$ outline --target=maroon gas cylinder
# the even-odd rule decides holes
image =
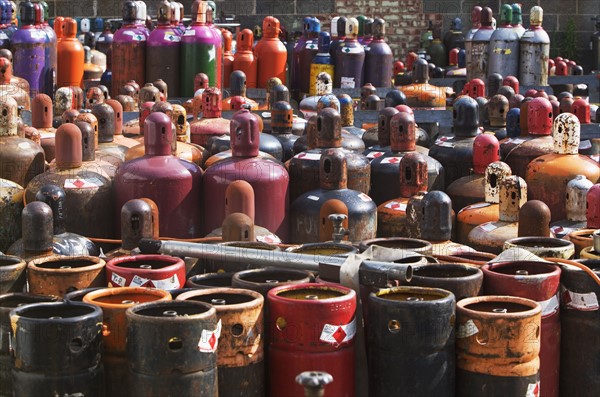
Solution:
[[[304,396],[304,390],[293,381],[297,375],[304,371],[325,371],[331,374],[336,381],[327,387],[327,393],[331,395],[351,397],[355,395],[355,357],[354,338],[358,324],[355,317],[356,305],[356,293],[351,289],[339,286],[330,286],[319,284],[300,284],[289,286],[283,286],[270,290],[268,294],[268,304],[269,310],[267,321],[272,330],[268,353],[268,365],[270,374],[268,387],[270,395],[281,395],[282,391],[287,396],[300,397]]]
[[[48,95],[39,93],[31,100],[31,126],[37,129],[40,134],[42,148],[44,149],[46,161],[49,162],[54,159],[55,141],[55,128],[52,127],[53,119],[53,111],[52,100]]]
[[[195,119],[198,114],[193,114],[195,121],[190,122],[190,138],[192,143],[206,147],[211,137],[224,135],[228,135],[230,130],[230,121],[221,117],[222,108],[221,95],[221,91],[215,87],[210,87],[205,89],[201,96],[201,105],[202,119]]]
[[[119,168],[115,178],[117,211],[115,215],[119,220],[121,207],[130,199],[146,197],[155,201],[158,206],[160,214],[160,232],[162,236],[185,238],[192,238],[200,236],[201,220],[200,204],[201,200],[201,185],[202,171],[196,164],[177,158],[171,154],[171,147],[173,142],[172,121],[166,114],[158,112],[150,115],[146,118],[144,126],[145,130],[144,136],[145,156],[126,162]]]
[[[266,228],[280,237],[283,241],[287,241],[288,235],[288,187],[289,177],[287,171],[279,162],[258,157],[259,136],[258,121],[250,111],[244,109],[239,111],[233,116],[230,129],[232,153],[232,157],[223,160],[206,169],[203,182],[203,189],[206,194],[204,198],[204,225],[203,229],[205,234],[221,226],[225,216],[225,195],[228,185],[235,180],[245,180],[253,187],[256,201],[255,216],[255,224]]]
[[[559,378],[561,330],[558,295],[559,291],[561,270],[559,266],[547,263],[528,261],[515,261],[510,262],[487,264],[482,267],[484,275],[484,294],[489,295],[510,295],[529,299],[539,302],[542,307],[540,365],[540,396],[559,396]]]
[[[485,173],[486,169],[489,164],[499,160],[500,155],[499,150],[499,143],[495,136],[491,134],[485,133],[476,137],[473,143],[473,167],[472,174],[456,180],[450,184],[446,190],[452,201],[453,210],[456,212],[469,205],[485,200]]]
[[[169,291],[175,289],[182,288],[186,282],[185,264],[182,259],[165,255],[137,255],[135,256],[125,256],[111,259],[106,265],[106,278],[109,287],[143,287],[156,288]]]
[[[373,84],[376,87],[390,87],[392,82],[393,62],[393,56],[391,48],[385,41],[385,21],[381,18],[375,18],[372,25],[373,35],[373,39],[365,49],[366,57],[364,67],[364,82]]]

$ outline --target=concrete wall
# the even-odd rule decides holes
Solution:
[[[337,15],[354,16],[362,14],[372,17],[383,17],[388,23],[387,31],[388,39],[396,57],[403,59],[408,51],[418,48],[420,34],[428,25],[428,21],[433,21],[435,27],[444,31],[448,29],[450,21],[457,16],[462,17],[464,30],[468,29],[470,22],[470,10],[475,5],[490,6],[496,16],[503,2],[496,0],[269,0],[216,0],[218,12],[236,15],[243,27],[250,27],[261,24],[262,17],[269,15],[276,15],[288,31],[301,30],[301,20],[304,15],[317,15],[327,29],[332,17]],[[570,19],[574,21],[578,52],[576,60],[586,66],[586,62],[589,58],[589,38],[595,29],[592,17],[600,14],[600,0],[521,0],[523,12],[524,26],[528,27],[530,7],[540,4],[544,9],[544,26],[552,38],[553,56],[560,52],[565,30]],[[120,17],[122,0],[47,0],[51,7],[49,15]],[[147,4],[149,13],[154,16],[158,0],[148,0]],[[189,13],[192,0],[183,0],[187,14]]]

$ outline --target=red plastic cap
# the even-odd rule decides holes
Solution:
[[[480,79],[473,79],[466,85],[469,87],[467,92],[467,96],[468,95],[474,99],[478,98],[479,97],[485,97],[485,83]]]
[[[498,139],[493,134],[480,134],[475,139],[473,145],[473,158],[474,172],[478,174],[484,174],[486,169],[489,164],[500,160],[499,143]]]
[[[450,50],[449,55],[449,65],[452,66],[458,65],[458,62],[459,48],[454,48]]]
[[[571,107],[572,113],[576,115],[579,120],[581,124],[589,124],[591,116],[590,115],[590,104],[582,98],[578,98],[573,102]]]
[[[541,97],[532,99],[528,104],[527,116],[528,132],[534,135],[550,135],[552,130],[553,114],[552,105],[548,99]]]
[[[568,66],[566,62],[561,60],[556,62],[555,75],[558,76],[567,76],[568,74]]]

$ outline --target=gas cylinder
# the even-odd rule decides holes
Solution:
[[[423,154],[427,162],[428,178],[428,190],[441,189],[444,185],[444,169],[438,161],[427,155],[428,150],[424,148],[416,146],[415,127],[414,117],[410,113],[400,112],[391,117],[390,123],[390,151],[384,153],[374,158],[371,162],[371,184],[370,195],[378,206],[379,205],[396,197],[400,189],[398,174],[400,166],[401,158],[408,153],[419,152]]]
[[[253,45],[254,39],[252,31],[249,29],[243,29],[237,34],[236,51],[234,55],[233,66],[233,70],[239,70],[245,73],[246,77],[246,86],[249,88],[257,88],[257,72],[258,62],[253,51]]]
[[[205,201],[206,205],[204,222],[206,233],[220,226],[224,217],[225,189],[230,182],[236,180],[245,180],[251,184],[255,192],[257,205],[255,223],[266,228],[281,237],[283,241],[287,240],[287,214],[288,178],[287,171],[281,165],[274,161],[257,157],[259,141],[258,121],[246,108],[235,114],[231,124],[231,144],[233,157],[221,161],[208,168],[204,177],[204,190],[210,194]],[[247,173],[247,169],[254,169],[258,172]]]
[[[148,302],[171,300],[171,295],[166,291],[160,289],[124,287],[125,288],[104,288],[91,291],[83,296],[83,303],[94,305],[102,309],[103,317],[103,337],[104,351],[103,360],[106,384],[106,390],[110,395],[119,396],[125,396],[130,394],[127,379],[126,340],[126,318],[125,313],[128,308],[135,305]]]
[[[330,75],[326,72],[321,72],[316,76],[315,89],[315,95],[306,97],[299,102],[299,110],[303,113],[304,118],[308,119],[312,116],[316,115],[318,111],[318,104],[322,97],[326,97],[325,99],[329,98],[338,104],[339,104],[333,93],[333,81]],[[324,103],[322,105],[324,108]],[[337,110],[339,111],[339,106]]]
[[[26,261],[37,258],[53,256],[52,223],[52,209],[45,203],[36,201],[25,206],[21,215],[21,225],[23,234],[22,245],[18,239],[13,245],[21,245],[22,249],[18,250],[19,257]],[[11,247],[8,247],[7,254],[12,255]]]
[[[310,68],[309,87],[308,94],[311,96],[317,95],[317,76],[322,72],[326,72],[329,76],[333,76],[334,74],[333,58],[329,53],[331,38],[328,32],[320,32],[317,43],[318,50],[311,63]]]
[[[44,1],[40,1],[39,4],[41,13],[36,10],[36,24],[39,24],[40,28],[46,34],[45,54],[44,87],[44,93],[52,97],[57,83],[57,37],[53,29],[49,26],[48,19],[48,4]]]
[[[346,32],[346,25],[348,18],[344,16],[332,18],[331,23],[331,27],[330,32],[331,36],[331,40],[329,52],[332,58],[333,66],[336,62],[336,55],[337,49],[340,45],[344,41]]]
[[[12,181],[22,186],[26,186],[32,178],[43,172],[45,167],[44,152],[40,145],[28,139],[19,137],[17,127],[18,120],[17,111],[17,102],[11,97],[4,97],[0,102],[0,108],[3,112],[0,116],[0,165],[0,178]]]
[[[575,115],[568,113],[562,113],[555,119],[552,128],[554,147],[554,153],[543,155],[533,160],[528,166],[526,179],[530,188],[530,195],[532,199],[538,199],[546,203],[550,208],[552,215],[552,221],[564,219],[566,213],[564,200],[567,182],[578,175],[584,175],[593,183],[597,182],[600,177],[600,169],[597,163],[589,158],[578,154],[580,130],[580,123]]]
[[[92,114],[98,119],[98,141],[97,154],[99,158],[112,164],[118,167],[125,161],[127,152],[129,148],[116,142],[114,138],[115,126],[115,113],[112,107],[106,103],[98,103],[92,106]]]
[[[540,304],[529,299],[501,296],[484,296],[464,299],[457,304],[456,333],[457,368],[456,381],[458,395],[469,396],[490,396],[499,391],[502,395],[510,395],[539,394],[539,386],[541,310]]]
[[[333,395],[354,396],[354,338],[357,326],[355,317],[356,303],[356,295],[353,290],[339,286],[327,286],[316,284],[301,284],[299,285],[278,287],[269,291],[268,298],[269,312],[267,323],[274,325],[268,356],[268,365],[270,373],[269,390],[271,395],[275,395],[283,389],[288,396],[303,396],[303,389],[294,382],[296,375],[302,371],[318,369],[326,371],[334,376],[337,381],[328,386],[328,392]],[[339,310],[331,310],[335,306]]]
[[[452,292],[457,299],[461,300],[468,297],[478,296],[481,292],[483,280],[483,274],[481,270],[474,266],[468,264],[448,263],[442,264],[428,264],[420,266],[416,266],[413,270],[413,276],[410,281],[410,285],[419,287],[440,288]]]
[[[146,81],[153,81],[160,78],[164,80],[169,88],[171,97],[180,97],[180,79],[181,65],[180,61],[181,43],[181,35],[171,24],[172,15],[171,4],[165,0],[159,3],[157,9],[158,14],[157,18],[158,22],[157,26],[149,35],[146,46],[145,73]]]
[[[90,48],[91,58],[90,63],[94,64],[95,66],[99,67],[103,74],[107,69],[107,62],[106,55],[102,52],[98,51],[96,48],[96,43],[97,41],[95,33],[91,32],[87,32],[84,37],[84,47],[86,46]]]
[[[417,152],[409,152],[402,157],[400,161],[399,174],[400,181],[399,186],[399,196],[391,200],[384,202],[377,207],[377,237],[387,237],[404,236],[408,235],[407,226],[406,210],[409,199],[417,193],[427,191],[428,186],[427,160],[425,156]]]
[[[301,67],[301,59],[306,46],[311,51],[306,53],[311,59],[317,53],[317,46],[314,42],[320,30],[320,24],[316,35],[311,29],[314,23],[313,18],[308,16],[303,18],[302,33],[300,37],[295,41],[292,53],[290,68],[290,85],[294,96],[300,98],[301,92],[308,92],[308,76],[303,78],[307,89],[302,89],[301,79],[302,79],[301,75],[307,71]],[[310,65],[310,60],[305,60],[308,61],[308,65]]]
[[[104,372],[102,364],[102,312],[100,308],[83,303],[51,302],[53,303],[36,303],[23,305],[12,310],[10,316],[13,332],[11,340],[13,363],[13,394],[19,396],[44,394],[47,390],[55,390],[59,395],[79,393],[91,396],[104,396]],[[78,348],[73,348],[74,343]]]
[[[221,91],[215,87],[206,88],[202,95],[202,118],[191,122],[190,125],[190,137],[192,143],[205,146],[209,143],[209,139],[213,136],[220,136],[229,133],[230,127],[230,120],[223,119],[221,116],[222,105],[221,98]]]
[[[111,91],[112,95],[116,95],[124,84],[131,80],[134,80],[143,85],[146,80],[145,75],[146,49],[147,33],[145,29],[136,24],[136,15],[139,10],[139,4],[133,1],[125,1],[122,9],[123,17],[123,25],[114,33],[111,51],[111,56],[112,86]]]
[[[467,59],[467,80],[471,80],[476,78],[485,79],[488,73],[489,57],[488,59],[490,39],[495,30],[492,26],[493,13],[490,7],[484,7],[481,12],[481,26],[474,34],[470,42],[471,51],[470,52],[470,59]]]
[[[565,204],[566,218],[552,223],[550,228],[556,237],[561,238],[576,230],[585,228],[587,223],[586,212],[586,199],[588,192],[594,184],[583,175],[576,175],[573,179],[569,180],[566,186]]]
[[[373,18],[366,17],[368,18],[365,18],[363,32],[363,37],[361,41],[359,38],[359,43],[366,47],[367,46],[372,42],[374,33],[374,27],[373,25],[375,21]]]
[[[240,288],[252,290],[258,292],[265,297],[271,289],[282,286],[308,283],[313,281],[313,275],[306,271],[287,269],[264,268],[260,269],[255,269],[240,271],[234,274],[232,280],[232,286],[235,288]],[[266,329],[267,334],[273,331],[270,329]]]
[[[525,30],[525,29],[522,25],[523,20],[522,19],[522,13],[521,4],[519,3],[514,3],[511,5],[512,9],[512,18],[511,25],[513,30],[518,34],[519,38],[524,34]]]
[[[12,55],[9,50],[0,50],[0,52],[8,52],[8,54],[2,54],[0,61],[0,93],[3,95],[10,96],[14,98],[19,106],[23,106],[24,110],[30,110],[30,98],[29,94],[30,88],[29,83],[24,79],[13,74]]]
[[[471,14],[471,27],[465,35],[464,45],[465,53],[465,66],[472,63],[472,40],[474,35],[481,26],[481,19],[482,7],[477,5],[472,7]]]
[[[107,59],[107,70],[112,70],[112,45],[114,36],[112,31],[110,22],[104,20],[104,26],[102,31],[97,38],[96,47],[97,50],[105,54]]]
[[[469,245],[476,250],[498,254],[502,251],[504,241],[518,236],[519,209],[527,200],[527,185],[522,178],[513,175],[505,177],[499,184],[499,216],[498,221],[492,221],[481,224],[473,228],[469,233],[468,237]]]
[[[21,258],[16,256],[0,254],[0,274],[2,278],[0,282],[0,293],[5,294],[11,292],[18,292],[24,290],[26,279],[26,262]],[[4,349],[2,345],[2,350],[0,350],[0,355],[2,355]]]
[[[201,214],[197,207],[201,202],[201,185],[202,171],[197,165],[170,155],[173,141],[172,121],[166,114],[158,112],[149,115],[146,119],[144,127],[145,131],[144,137],[145,155],[140,158],[125,162],[118,170],[115,180],[117,188],[117,207],[120,215],[120,209],[129,199],[146,197],[155,201],[158,206],[161,216],[160,223],[160,231],[162,236],[185,238],[191,238],[200,236]],[[163,196],[157,186],[168,188],[172,192],[169,197]]]
[[[412,84],[402,86],[398,88],[406,95],[406,104],[411,107],[434,108],[445,108],[446,104],[446,87],[437,87],[428,83],[429,79],[429,73],[428,64],[426,60],[419,58],[413,63],[412,76]]]
[[[530,28],[522,34],[520,41],[520,53],[519,80],[521,85],[530,86],[544,86],[548,85],[548,63],[550,48],[550,38],[542,26],[543,16],[543,9],[538,6],[533,6],[530,12]]]
[[[45,84],[45,76],[44,72],[46,68],[45,60],[46,34],[43,30],[35,26],[35,17],[36,11],[35,6],[30,0],[19,4],[19,13],[21,20],[19,28],[11,37],[11,48],[14,58],[13,62],[15,71],[17,75],[27,80],[30,86],[30,95],[33,96],[39,92],[44,92]]]
[[[446,49],[442,41],[439,37],[435,37],[432,41],[427,50],[427,55],[432,63],[439,67],[443,67],[447,66],[448,61],[447,60]]]
[[[452,198],[453,210],[456,212],[469,205],[484,201],[485,197],[485,187],[486,181],[485,174],[488,164],[499,161],[499,141],[492,134],[481,134],[474,139],[473,144],[473,167],[472,174],[458,179],[451,183],[445,191]]]
[[[262,29],[263,36],[254,47],[254,53],[258,59],[257,78],[257,88],[266,88],[268,79],[274,77],[279,78],[283,84],[286,84],[286,72],[287,50],[279,38],[280,28],[280,21],[276,18],[272,16],[268,16],[263,20]]]
[[[557,265],[528,261],[509,262],[488,264],[481,267],[484,274],[484,294],[489,295],[510,295],[533,300],[539,302],[542,308],[541,318],[540,357],[540,384],[541,396],[557,396],[559,392],[559,372],[560,356],[561,326],[559,308],[559,292],[561,269]]]
[[[502,76],[514,76],[518,75],[519,69],[519,33],[512,28],[512,6],[508,4],[504,4],[500,11],[500,19],[501,23],[500,27],[495,30],[491,36],[488,49],[488,64],[487,75],[489,76],[493,73],[498,73]]]
[[[354,125],[354,103],[352,98],[347,94],[341,94],[337,96],[339,103],[339,112],[341,117],[342,129],[342,144],[344,148],[361,153],[365,150],[365,145],[361,138],[365,131],[365,130]]]
[[[391,138],[390,134],[391,130],[390,122],[393,116],[399,112],[395,107],[386,107],[379,111],[377,125],[366,130],[362,138],[368,148],[362,153],[367,156],[367,158],[372,159],[380,156],[390,149]],[[368,145],[370,144],[375,144],[372,146]]]
[[[261,396],[265,394],[264,349],[264,327],[263,310],[264,298],[259,292],[232,288],[215,288],[189,291],[178,296],[177,300],[203,302],[212,305],[216,310],[222,331],[219,340],[217,352],[219,395]],[[239,382],[244,382],[244,387],[240,389]]]
[[[103,73],[102,67],[92,63],[92,53],[91,48],[87,46],[83,46],[84,56],[83,67],[82,82],[82,86],[89,87],[93,84],[99,84]]]
[[[291,240],[295,243],[311,243],[320,241],[320,233],[316,233],[325,223],[323,209],[331,200],[341,201],[348,211],[349,241],[360,241],[375,237],[376,227],[376,206],[369,196],[360,192],[347,189],[347,169],[345,155],[337,149],[326,149],[320,157],[320,189],[306,192],[293,201],[290,214],[291,220]]]
[[[369,393],[374,396],[408,396],[416,394],[446,396],[454,396],[454,372],[455,364],[453,319],[455,315],[455,296],[450,292],[435,288],[407,287],[392,287],[369,294],[368,303],[369,320],[365,331],[368,336],[369,378]],[[412,343],[404,343],[408,338]]]
[[[458,16],[451,21],[450,28],[446,33],[443,39],[443,43],[445,48],[449,53],[453,48],[464,49],[465,47],[464,43],[465,39],[465,36],[462,31],[463,28],[462,21]]]
[[[233,34],[228,30],[222,27],[220,31],[223,38],[223,82],[222,84],[224,88],[229,87],[229,82],[228,78],[235,69],[233,65],[234,61],[234,55],[232,51]],[[236,41],[236,49],[238,48]]]
[[[219,273],[208,273],[200,274],[189,277],[186,283],[186,287],[194,289],[205,289],[219,287],[232,287],[232,278],[234,273],[230,272],[221,272]]]
[[[311,131],[311,135],[315,134],[316,148],[307,150],[296,155],[291,159],[288,167],[290,174],[290,198],[291,202],[304,193],[319,188],[319,161],[324,150],[328,148],[336,148],[342,152],[346,158],[348,173],[348,188],[367,194],[370,188],[371,180],[371,167],[368,160],[364,155],[342,148],[341,117],[337,111],[328,108],[323,110],[313,119],[315,131]],[[314,139],[307,136],[308,140]]]
[[[365,49],[364,81],[372,84],[376,87],[383,87],[387,88],[391,87],[393,67],[393,55],[391,49],[385,40],[385,21],[381,18],[375,18],[372,28],[373,30],[373,40]]]
[[[311,83],[312,81],[311,73],[310,73],[314,59],[320,51],[318,45],[318,40],[321,29],[321,23],[317,17],[310,17],[308,24],[308,40],[300,51],[298,75],[299,91],[302,96],[309,94],[313,88]],[[331,74],[333,75],[333,70],[330,70]],[[325,69],[323,71],[330,71]]]
[[[479,111],[477,103],[473,98],[463,96],[453,103],[453,126],[454,136],[445,137],[440,137],[429,150],[429,155],[441,163],[444,169],[444,181],[446,187],[456,180],[469,174],[473,160],[473,143],[475,138],[479,133]]]
[[[0,178],[0,222],[3,226],[0,230],[0,252],[5,252],[7,248],[21,236],[21,214],[24,207],[23,200],[24,188],[12,181]]]
[[[243,103],[239,106],[243,106],[251,110],[256,110],[260,106],[256,102],[246,96],[247,81],[246,76],[244,72],[240,70],[236,70],[230,74],[230,88],[229,92],[230,96],[222,100],[222,109],[226,111],[233,110],[232,98],[237,97],[241,97]]]
[[[290,104],[284,101],[279,101],[274,103],[271,109],[271,134],[275,136],[281,143],[283,151],[282,161],[286,162],[294,156],[293,146],[295,141],[300,137],[293,134],[292,131],[294,115],[293,114],[293,110]]]
[[[127,324],[127,341],[136,341],[126,345],[127,359],[129,366],[130,389],[134,394],[141,390],[148,396],[172,395],[200,395],[210,397],[218,397],[217,360],[216,348],[223,327],[217,320],[215,307],[205,303],[188,301],[167,301],[165,302],[150,302],[130,307],[126,312]],[[153,351],[152,357],[148,357],[149,348]]]
[[[357,42],[358,24],[356,18],[349,18],[346,24],[345,37],[343,45],[340,44],[336,50],[335,57],[334,86],[341,88],[360,88],[363,84],[363,68],[365,60],[365,51],[362,45]],[[391,59],[390,61],[390,69],[391,67]]]

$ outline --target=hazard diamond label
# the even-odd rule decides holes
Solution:
[[[137,275],[134,275],[130,284],[131,287],[153,287],[153,286],[150,279],[144,278]]]
[[[367,154],[367,158],[372,159],[380,157],[386,153],[382,151],[372,151]]]
[[[82,178],[77,178],[73,179],[66,179],[64,183],[64,189],[80,189],[93,188],[97,188],[102,185],[102,181],[97,178],[90,178],[86,179]]]
[[[573,309],[581,311],[597,311],[600,307],[599,302],[597,296],[594,292],[584,293],[578,293],[567,289],[562,287],[562,292],[561,296],[563,305],[568,309]]]
[[[527,389],[526,396],[527,397],[539,397],[540,393],[540,383],[539,381],[534,384],[529,384]]]
[[[170,290],[178,289],[179,288],[183,286],[180,282],[178,277],[176,273],[174,275],[166,279],[160,280],[151,280],[151,282],[156,288],[169,291]]]
[[[401,161],[401,157],[386,157],[388,158],[384,158],[381,162],[383,164],[399,164]]]
[[[320,336],[320,340],[325,343],[331,344],[336,346],[349,341],[353,339],[356,333],[356,317],[352,322],[346,325],[337,325],[325,324],[322,331]]]
[[[385,208],[388,208],[397,211],[406,211],[407,205],[406,203],[402,203],[395,201],[391,201],[386,204],[385,203]]]
[[[277,236],[272,234],[267,234],[269,235],[257,236],[256,235],[256,240],[260,242],[271,244],[279,244],[282,242],[281,241]]]
[[[218,344],[218,340],[220,336],[222,327],[221,320],[218,321],[217,327],[214,331],[202,330],[201,336],[200,340],[198,344],[198,351],[205,353],[212,353],[216,351]]]
[[[321,156],[321,154],[315,153],[309,153],[303,152],[296,155],[295,158],[306,160],[320,160]]]

